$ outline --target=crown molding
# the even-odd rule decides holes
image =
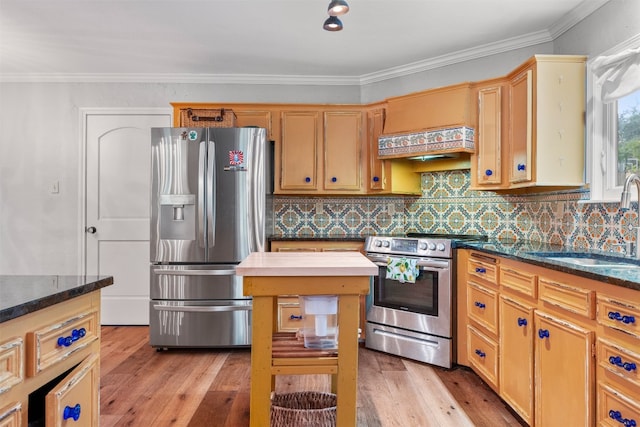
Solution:
[[[236,84],[259,85],[263,84],[292,85],[360,85],[360,77],[281,75],[222,74],[207,74],[167,73],[163,74],[153,73],[134,73],[130,74],[112,73],[59,74],[55,73],[34,73],[32,74],[6,74],[0,75],[0,82],[7,83],[37,82],[52,83],[171,83],[194,84]]]
[[[426,60],[416,62],[399,67],[395,67],[361,76],[360,81],[361,85],[368,84],[421,72],[475,59],[548,42],[553,40],[548,31],[544,30],[538,32],[529,34],[479,46],[436,57]]]
[[[548,29],[553,39],[557,38],[605,4],[611,0],[585,0],[557,21]]]

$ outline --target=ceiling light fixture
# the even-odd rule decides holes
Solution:
[[[325,30],[330,31],[339,31],[343,29],[343,25],[341,21],[335,16],[329,16],[329,18],[325,20],[323,27]]]
[[[349,10],[349,6],[345,0],[332,0],[329,5],[328,10],[328,14],[331,16],[340,16],[346,14]]]

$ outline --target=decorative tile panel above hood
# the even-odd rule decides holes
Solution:
[[[473,128],[464,126],[441,129],[422,131],[396,135],[381,135],[378,140],[378,158],[402,158],[426,156],[443,157],[449,156],[464,152],[472,154],[475,150],[475,132]]]

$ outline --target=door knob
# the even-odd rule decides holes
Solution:
[[[96,227],[92,226],[86,228],[86,232],[90,233],[91,234],[95,234],[97,231]]]

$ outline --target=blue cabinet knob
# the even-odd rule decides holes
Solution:
[[[81,413],[81,408],[80,404],[76,404],[74,407],[66,406],[65,407],[63,411],[63,420],[68,420],[66,419],[72,418],[75,422],[76,420],[77,422],[80,417]]]
[[[517,319],[517,323],[519,327],[524,326],[526,326],[528,322],[527,323],[527,319],[518,317],[520,318]]]
[[[480,358],[484,358],[486,357],[486,353],[480,350],[481,349],[476,349],[475,351],[475,355],[476,353]]]
[[[337,182],[337,178],[336,177],[332,177],[331,180],[333,183]]]
[[[476,273],[482,273],[482,274],[486,273],[486,268],[478,267],[475,268]]]
[[[290,316],[290,320],[300,320],[304,317],[301,315],[297,316],[293,314],[291,315]]]
[[[307,183],[311,182],[311,178],[310,177],[306,177],[305,180],[306,184]]]
[[[375,182],[379,182],[379,180],[380,180],[378,176],[375,176],[371,179]]]
[[[485,172],[486,177],[487,176],[491,176],[493,175],[493,171],[491,169],[487,169]]]
[[[474,304],[475,306],[480,308],[483,309],[487,306],[483,303],[478,301],[475,301]]]
[[[637,426],[637,422],[633,419],[628,419],[623,417],[621,412],[616,410],[610,410],[609,413],[609,417],[614,420],[626,427],[635,427]]]
[[[518,164],[517,166],[517,170],[520,171],[525,171],[526,167],[525,164]]]
[[[549,330],[543,329],[539,329],[538,334],[540,338],[540,339],[549,338],[550,336]]]

